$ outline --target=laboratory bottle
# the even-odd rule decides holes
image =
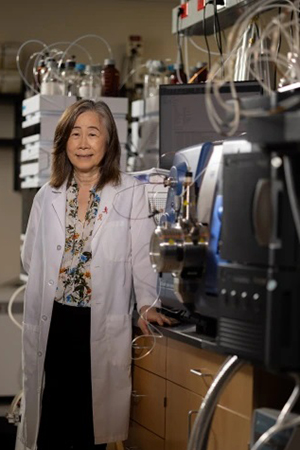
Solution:
[[[47,70],[46,65],[45,58],[43,54],[34,70],[34,78],[33,85],[35,90],[39,92],[40,92],[40,88],[43,77],[44,77]]]
[[[63,62],[59,62],[58,65],[58,70],[57,68],[58,74],[59,82],[61,90],[61,95],[66,95],[65,77],[65,63]]]
[[[93,96],[92,100],[97,101],[101,96],[101,76],[100,78],[101,70],[101,66],[97,64],[95,65],[91,65],[91,77],[93,89],[92,92]]]
[[[178,64],[177,63],[173,65],[173,70],[170,75],[169,80],[169,84],[180,84],[187,83],[187,77],[184,71],[184,68],[182,63]]]
[[[41,82],[40,92],[44,95],[60,95],[62,94],[57,69],[57,64],[55,59],[51,57],[50,57],[46,59],[46,66],[47,70],[44,75]]]
[[[86,65],[85,70],[80,82],[79,89],[79,95],[81,98],[88,99],[96,101],[100,98],[101,92],[101,84],[99,74],[98,76],[99,70],[99,66],[95,65]]]
[[[104,59],[104,66],[101,71],[101,96],[117,97],[119,94],[120,75],[118,70],[115,66],[115,61],[112,59]]]
[[[159,86],[164,83],[164,73],[166,69],[164,63],[158,60],[149,60],[146,64],[147,72],[144,76],[144,99],[155,96],[159,95]]]
[[[70,96],[77,96],[78,94],[78,78],[76,70],[76,63],[75,58],[73,55],[72,59],[68,59],[65,63],[64,84],[65,82],[65,95]]]
[[[164,75],[164,79],[163,83],[165,84],[169,84],[170,82],[170,76],[174,71],[174,65],[172,64],[168,64],[170,65],[167,65]]]
[[[156,75],[152,73],[146,73],[144,76],[144,99],[157,95]]]
[[[86,65],[81,63],[77,63],[75,67],[75,68],[77,75],[77,88],[78,96],[81,97],[82,97],[80,94],[80,88],[86,76]]]

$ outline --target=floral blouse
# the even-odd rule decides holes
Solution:
[[[62,260],[57,288],[56,292],[55,301],[73,306],[85,307],[89,307],[91,302],[91,277],[90,266],[92,257],[91,242],[93,230],[98,210],[100,199],[99,193],[96,192],[94,188],[90,189],[90,198],[84,222],[81,222],[78,217],[78,195],[79,189],[74,177],[67,191],[66,204],[66,234],[64,254]]]

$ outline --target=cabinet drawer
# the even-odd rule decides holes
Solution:
[[[226,359],[224,355],[197,348],[174,340],[168,339],[167,350],[167,379],[184,387],[204,397],[220,367]],[[246,366],[238,371],[227,386],[219,401],[220,404],[249,418],[251,417],[252,407],[253,377],[253,371],[251,366]],[[192,369],[196,373],[191,373]]]
[[[164,440],[133,421],[130,421],[129,432],[128,440],[124,444],[125,450],[164,450]]]
[[[166,377],[166,346],[167,338],[164,337],[160,338],[156,338],[156,341],[154,342],[152,337],[144,337],[144,336],[136,340],[133,349],[133,358],[139,358],[149,350],[154,343],[154,347],[150,354],[140,359],[134,359],[134,364],[139,367],[143,368],[158,375],[162,377]],[[134,336],[137,337],[138,333]]]
[[[136,422],[163,438],[164,438],[165,421],[165,390],[166,380],[143,369],[136,366],[134,366],[133,375],[133,387],[131,407],[131,418]]]
[[[166,426],[165,450],[186,450],[188,442],[189,422],[192,427],[197,413],[203,399],[201,396],[179,386],[171,382],[167,382],[167,393]],[[217,405],[210,432],[208,450],[247,450],[250,434],[250,420],[223,407]]]
[[[248,450],[249,448],[251,424],[250,420],[223,407],[218,405],[216,409],[212,424],[211,431],[209,439],[208,450],[231,450],[235,449],[242,450]]]
[[[178,341],[169,339],[168,341],[167,354],[167,379],[203,396],[205,395],[215,375],[218,371],[225,358],[221,355],[203,350]],[[200,371],[204,376],[198,376],[190,372],[191,370]]]
[[[189,429],[189,419],[192,426],[195,416],[191,411],[198,411],[199,408],[203,399],[201,396],[168,381],[167,384],[166,429],[165,438],[165,450],[185,450],[187,449]]]

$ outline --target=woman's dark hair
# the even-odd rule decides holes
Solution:
[[[73,175],[73,167],[69,160],[66,150],[68,140],[77,119],[82,113],[89,112],[94,112],[98,114],[103,123],[106,128],[108,137],[105,154],[99,165],[99,180],[96,189],[99,190],[109,183],[116,185],[120,183],[121,179],[120,171],[119,167],[121,151],[115,122],[111,112],[107,104],[101,101],[96,102],[89,100],[80,100],[67,108],[61,117],[56,128],[54,138],[54,145],[50,185],[57,188],[61,186],[66,180],[70,183]]]

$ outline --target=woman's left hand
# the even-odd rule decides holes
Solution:
[[[157,311],[155,307],[145,306],[143,306],[140,311],[140,317],[138,320],[138,325],[143,333],[143,334],[148,335],[150,334],[147,322],[156,323],[161,326],[165,324],[171,325],[171,320],[163,314]]]

